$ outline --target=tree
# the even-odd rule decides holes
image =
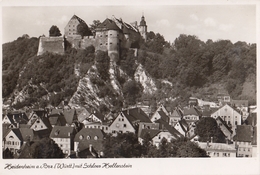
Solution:
[[[54,37],[61,36],[61,34],[59,28],[56,26],[54,25],[50,28],[49,33],[50,38],[51,36]]]
[[[77,29],[77,33],[82,36],[82,39],[84,36],[88,36],[92,35],[92,34],[86,23],[85,23],[81,22],[83,23],[78,24]]]
[[[29,154],[31,158],[64,158],[64,155],[62,151],[58,145],[51,139],[46,137],[47,138],[42,138],[40,141],[32,143],[31,145],[29,144],[27,144],[27,148],[22,150],[21,156],[18,158],[28,158],[28,156]],[[26,152],[28,153],[25,153]]]
[[[106,136],[103,142],[104,152],[105,157],[109,158],[122,157],[128,158],[135,157],[141,157],[142,147],[138,141],[138,140],[137,136],[133,133],[124,133],[122,134],[118,133],[118,135],[116,137],[109,135]]]
[[[218,125],[215,119],[211,117],[202,117],[204,118],[200,119],[196,125],[195,132],[199,137],[199,141],[206,142],[211,140],[211,137],[213,137],[214,142],[219,143],[225,143],[226,141],[225,136],[218,126]]]
[[[98,51],[95,58],[97,71],[99,72],[100,78],[104,80],[105,81],[109,79],[109,69],[110,59],[107,53],[107,52],[102,51]]]
[[[177,152],[176,157],[208,157],[206,151],[200,148],[197,144],[190,141],[186,141],[188,142],[185,142],[178,148]]]
[[[101,24],[100,20],[95,20],[94,19],[93,24],[90,25],[90,29],[93,34],[95,34],[95,30],[97,26]]]
[[[137,99],[137,98],[141,97],[142,88],[140,84],[139,84],[135,81],[133,80],[131,80],[127,82],[123,85],[123,94],[125,98],[125,100],[128,105],[132,105],[136,103]]]
[[[10,148],[6,148],[3,152],[3,158],[6,159],[13,159],[14,158],[13,153],[8,149]]]

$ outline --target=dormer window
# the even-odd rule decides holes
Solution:
[[[80,135],[79,138],[81,140],[84,138],[83,135]]]
[[[87,136],[87,140],[90,140],[92,138],[89,136]]]
[[[94,140],[97,140],[99,138],[96,136],[95,135]]]

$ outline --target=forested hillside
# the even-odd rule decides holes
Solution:
[[[36,106],[43,107],[49,105],[56,106],[63,100],[69,100],[73,97],[72,103],[78,103],[78,105],[95,105],[89,101],[97,101],[97,106],[102,104],[102,108],[107,111],[109,107],[115,107],[117,110],[124,106],[133,105],[138,101],[146,99],[166,102],[170,102],[164,99],[178,99],[169,103],[177,103],[182,104],[189,96],[193,95],[200,98],[205,98],[205,93],[215,94],[219,88],[227,90],[233,99],[244,99],[249,100],[250,104],[256,104],[256,44],[248,44],[244,42],[239,42],[233,43],[228,40],[211,41],[203,42],[195,36],[185,35],[181,35],[171,44],[165,40],[162,35],[149,32],[147,42],[141,42],[137,57],[136,58],[131,50],[122,50],[120,56],[115,61],[114,65],[110,62],[106,52],[98,52],[91,46],[83,50],[78,50],[70,48],[67,49],[65,55],[55,55],[48,53],[36,57],[39,39],[35,38],[21,37],[10,43],[3,44],[3,59],[2,76],[3,86],[2,91],[4,103],[12,106],[17,109],[27,106]],[[141,66],[155,84],[157,90],[151,94],[147,93],[143,93],[145,85],[135,80],[136,68]],[[85,81],[90,87],[81,83]],[[92,94],[85,94],[91,91]],[[107,101],[103,104],[101,101]],[[83,84],[84,88],[80,88]]]

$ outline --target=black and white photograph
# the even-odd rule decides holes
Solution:
[[[43,172],[51,171],[72,174],[90,169],[96,173],[98,169],[105,174],[120,174],[135,171],[137,175],[149,170],[149,174],[164,174],[171,172],[177,174],[189,174],[198,173],[200,168],[203,174],[259,174],[259,149],[257,138],[257,52],[259,37],[259,2],[234,1],[230,2],[221,0],[214,3],[174,3],[167,1],[163,3],[145,1],[133,4],[115,3],[89,3],[82,1],[78,4],[74,2],[46,4],[42,2],[24,4],[4,1],[1,7],[2,17],[2,77],[2,144],[1,171],[5,173],[17,174],[22,171]],[[173,171],[180,168],[185,169],[181,172]],[[203,172],[202,164],[206,165]]]

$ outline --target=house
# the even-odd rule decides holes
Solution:
[[[40,118],[44,117],[48,118],[48,114],[46,110],[37,109],[33,109],[31,113],[30,112],[28,119],[29,117],[29,121],[28,124],[31,125],[32,124],[32,120],[37,119],[35,118],[42,117]]]
[[[169,117],[169,124],[172,126],[174,126],[177,122],[181,120],[183,116],[183,111],[178,107],[175,108],[175,109]]]
[[[242,117],[240,113],[229,105],[227,104],[225,104],[225,105],[221,107],[217,110],[211,114],[211,117],[217,119],[217,117],[221,117],[222,120],[227,123],[227,125],[231,127],[233,132],[233,137],[235,134],[237,125],[241,125],[242,121]]]
[[[227,124],[221,117],[217,117],[216,121],[219,127],[228,140],[232,140],[232,135],[233,131],[231,129]]]
[[[256,129],[254,130],[254,127],[249,125],[239,125],[236,130],[236,134],[233,138],[234,142],[235,140],[235,145],[237,149],[237,157],[252,157],[253,148],[252,145],[253,140],[254,136],[254,132],[256,131]]]
[[[95,150],[98,154],[99,155],[103,155],[103,146],[104,134],[102,130],[101,129],[87,128],[83,128],[75,135],[74,142],[74,151],[77,153],[81,152],[84,150],[91,148]]]
[[[52,130],[50,134],[50,138],[54,140],[56,144],[60,147],[64,154],[70,155],[71,151],[74,147],[74,143],[73,142],[75,134],[75,129],[73,127],[67,126],[56,126],[52,128]]]
[[[66,125],[71,126],[73,126],[71,125],[75,122],[77,122],[77,118],[76,111],[75,109],[64,109],[63,112],[64,117],[66,121]]]
[[[70,19],[68,23],[65,27],[64,32],[65,36],[73,37],[77,36],[81,36],[78,33],[78,31],[77,26],[82,23],[84,23],[87,27],[87,25],[84,20],[83,20],[77,16],[75,15],[73,15],[71,19]]]
[[[109,125],[111,124],[104,122],[103,123],[97,122],[89,122],[85,120],[83,122],[85,128],[102,129],[101,130],[106,133],[111,133]]]
[[[166,107],[162,104],[157,108],[156,112],[159,111],[163,111],[168,117],[170,115],[170,111],[168,111]]]
[[[148,129],[143,129],[141,133],[139,138],[138,139],[141,144],[142,144],[144,139],[145,139],[145,135],[148,133],[150,136],[152,140],[152,144],[158,148],[159,148],[160,143],[163,138],[167,139],[168,142],[171,142],[172,139],[178,139],[167,130],[162,130],[158,129],[160,130]]]
[[[242,121],[245,121],[247,118],[249,114],[248,109],[248,100],[231,100],[231,106],[239,111],[240,111],[240,112],[242,116]]]
[[[236,149],[232,146],[234,145],[230,145],[223,143],[216,143],[202,142],[198,142],[198,146],[206,151],[208,155],[209,156],[214,158],[219,157],[236,157]]]
[[[154,122],[159,124],[159,129],[163,131],[168,131],[173,137],[174,138],[176,139],[184,137],[183,136],[183,135],[173,127],[168,124],[169,123],[161,119],[158,120]]]
[[[196,122],[199,121],[199,120],[201,116],[200,112],[196,109],[198,108],[192,107],[186,107],[188,108],[184,108],[183,111],[183,120],[184,118],[189,125],[190,126],[195,125]]]
[[[46,117],[36,117],[38,118],[32,117],[28,123],[31,123],[30,129],[34,129],[32,130],[37,131],[47,130],[51,131],[52,127],[48,118]]]
[[[2,122],[2,124],[9,124],[10,126],[10,128],[19,128],[19,125],[22,124],[27,124],[28,120],[28,119],[27,115],[24,112],[16,111],[15,112],[9,113],[5,115],[4,116]]]
[[[152,115],[151,120],[153,122],[159,119],[161,119],[169,123],[169,118],[166,114],[166,113],[161,110],[162,111],[158,111],[158,110]]]
[[[257,157],[257,127],[255,127],[257,126],[253,127],[253,138],[251,143],[252,147],[252,157]]]
[[[136,133],[140,122],[152,123],[147,115],[139,108],[134,108],[130,109],[127,109],[120,112],[119,114],[111,124],[110,127],[110,131],[111,131],[113,135],[116,135],[118,133],[124,133],[129,132]]]
[[[32,129],[26,128],[17,128],[9,130],[3,138],[3,149],[4,151],[7,147],[13,154],[19,154],[19,150],[21,149],[22,145],[29,141],[37,140],[38,138],[38,137]]]
[[[179,121],[175,124],[174,128],[179,132],[185,137],[187,136],[187,132],[189,131],[189,125],[184,119]]]
[[[58,114],[50,114],[48,118],[49,119],[49,123],[50,123],[52,127],[57,126],[64,126],[66,125],[66,121],[64,115],[60,113],[56,113]]]
[[[105,121],[105,116],[98,111],[97,110],[93,110],[93,111],[89,116],[87,119],[89,122],[100,122],[101,123]]]
[[[83,121],[91,115],[92,111],[92,109],[90,108],[86,108],[82,107],[77,109],[76,110],[77,118],[79,122],[82,122]]]
[[[159,129],[159,123],[154,123],[140,122],[139,125],[138,132],[138,136],[139,138],[143,129],[160,130]]]

